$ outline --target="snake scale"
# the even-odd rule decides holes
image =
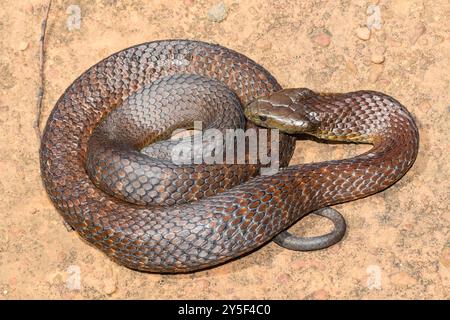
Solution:
[[[282,89],[273,76],[262,67],[243,55],[218,45],[188,40],[165,40],[141,44],[116,53],[94,65],[71,84],[57,102],[47,121],[40,148],[41,175],[48,195],[65,220],[79,235],[118,263],[133,269],[165,273],[188,272],[214,266],[247,253],[267,243],[305,215],[331,205],[364,197],[385,189],[403,176],[413,164],[418,150],[418,130],[409,112],[395,99],[379,92],[369,91],[335,94],[316,93],[308,89]],[[178,166],[151,154],[152,143],[167,139],[175,129],[190,126],[193,120],[202,120],[210,127],[264,127],[281,129],[279,155],[281,169],[273,175],[259,175],[260,164],[202,164]],[[287,166],[295,146],[295,135],[299,133],[306,133],[321,139],[373,144],[372,150],[345,160]],[[146,146],[150,147],[149,155],[139,151]],[[137,118],[138,125],[130,121]]]

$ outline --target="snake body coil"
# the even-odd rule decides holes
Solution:
[[[217,45],[185,40],[168,40],[143,44],[116,53],[90,68],[71,84],[59,100],[50,115],[43,136],[40,152],[41,173],[49,196],[66,221],[85,239],[119,263],[130,268],[155,272],[187,272],[213,266],[248,252],[266,243],[306,214],[326,206],[363,197],[384,189],[402,177],[414,162],[418,147],[418,131],[410,115],[395,99],[377,92],[363,91],[345,94],[317,94],[307,89],[290,89],[281,91],[280,85],[266,70],[243,55]],[[368,152],[357,157],[345,160],[290,166],[271,176],[256,176],[259,166],[219,165],[173,166],[166,161],[144,155],[138,151],[147,144],[168,137],[167,132],[199,118],[215,126],[214,118],[201,102],[193,103],[189,96],[203,96],[205,89],[213,111],[219,112],[224,105],[221,99],[246,106],[245,115],[259,126],[275,127],[287,133],[307,133],[325,139],[371,143],[375,146]],[[145,138],[126,121],[126,117],[106,118],[127,103],[137,108],[130,115],[147,121]],[[293,136],[280,134],[280,164],[286,166],[296,145]],[[226,126],[239,127],[243,116],[238,107],[231,107],[222,117]],[[125,138],[114,140],[116,134],[108,122],[118,122],[126,132]],[[157,180],[147,178],[157,166],[162,174]],[[240,121],[235,122],[225,116],[235,112]],[[166,88],[172,89],[171,94],[163,93]],[[143,116],[145,108],[151,108],[149,113]],[[158,206],[147,207],[148,202]]]

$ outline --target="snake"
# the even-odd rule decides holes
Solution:
[[[411,167],[416,159],[419,143],[418,129],[413,117],[403,105],[392,97],[380,92],[366,90],[347,93],[323,93],[304,88],[284,89],[266,69],[244,55],[219,45],[199,41],[174,39],[148,42],[119,51],[99,62],[80,75],[65,91],[56,103],[47,120],[40,146],[40,166],[43,183],[50,199],[65,221],[89,244],[99,249],[115,262],[131,269],[159,273],[176,273],[191,272],[217,266],[252,252],[273,240],[289,248],[302,249],[325,247],[341,238],[345,227],[343,219],[329,206],[362,198],[386,189],[400,179]],[[280,169],[270,174],[261,174],[264,165],[260,160],[249,163],[214,163],[176,164],[168,158],[168,150],[178,142],[170,137],[179,128],[192,128],[194,121],[202,121],[206,128],[231,129],[253,129],[257,132],[278,131],[278,149],[269,147],[269,152],[278,155]],[[289,165],[299,135],[307,135],[321,140],[372,144],[370,151],[347,159]],[[334,236],[312,238],[304,243],[287,233],[288,228],[311,212],[330,218],[336,225]]]

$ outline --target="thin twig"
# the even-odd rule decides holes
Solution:
[[[40,127],[42,108],[42,104],[44,95],[45,85],[44,69],[45,59],[45,38],[48,18],[51,6],[52,0],[49,0],[44,18],[41,25],[40,48],[40,69],[39,73],[40,79],[40,83],[38,91],[37,100],[36,112],[35,119],[33,125],[37,136],[40,141],[41,138],[41,132]]]

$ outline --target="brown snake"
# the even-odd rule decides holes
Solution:
[[[367,91],[339,94],[319,94],[307,89],[282,89],[276,80],[263,68],[245,56],[220,46],[189,40],[169,40],[146,43],[118,52],[91,67],[72,83],[56,104],[48,119],[40,149],[41,172],[46,189],[53,203],[64,218],[81,236],[117,262],[130,268],[155,272],[186,272],[213,266],[244,254],[268,242],[308,213],[331,205],[364,197],[385,189],[403,176],[413,164],[418,150],[418,130],[409,112],[396,100],[382,93]],[[195,120],[205,121],[211,128],[217,125],[217,115],[209,111],[219,112],[222,127],[241,127],[243,123],[242,105],[247,118],[261,127],[280,128],[280,166],[287,166],[294,148],[295,137],[287,134],[306,133],[322,139],[374,144],[370,151],[350,159],[289,166],[272,175],[258,176],[259,165],[217,165],[205,164],[177,166],[164,159],[141,153],[140,149],[151,143],[168,138],[175,128],[188,127]],[[140,126],[132,124],[131,118],[137,119]]]

